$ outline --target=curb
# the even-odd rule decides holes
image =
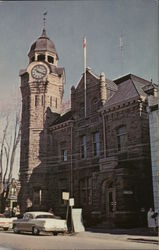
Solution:
[[[86,232],[82,232],[74,235],[75,237],[77,234],[77,238],[78,236],[81,237],[90,237],[103,239],[107,240],[106,239],[118,240],[123,241],[132,241],[140,243],[154,244],[159,245],[159,240],[157,236],[156,235],[155,239],[149,238],[147,238],[143,236],[139,236],[135,235],[130,236],[126,234],[119,235],[119,234],[102,233],[96,233],[85,231]],[[149,237],[151,236],[146,236]]]
[[[142,238],[127,238],[128,241],[135,241],[141,243],[155,244],[159,245],[159,240],[155,240]]]

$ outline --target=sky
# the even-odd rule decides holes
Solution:
[[[64,101],[70,97],[70,90],[72,85],[77,86],[83,72],[83,54],[82,41],[84,36],[86,36],[87,42],[87,65],[91,68],[94,73],[98,75],[103,71],[107,78],[112,80],[129,73],[134,74],[148,80],[152,80],[157,83],[159,81],[158,76],[158,17],[157,0],[116,0],[62,1],[0,1],[0,110],[6,108],[8,104],[14,102],[17,95],[20,95],[20,82],[19,73],[20,69],[26,68],[28,64],[28,53],[33,42],[41,35],[43,26],[43,13],[47,10],[46,23],[46,28],[47,36],[54,42],[59,58],[58,66],[65,68],[66,78]],[[123,38],[123,53],[121,57],[120,40],[121,35]]]

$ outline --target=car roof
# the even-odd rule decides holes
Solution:
[[[30,211],[32,212],[27,212],[24,214],[32,214],[33,216],[44,215],[52,215],[53,217],[53,214],[48,212],[34,211]]]

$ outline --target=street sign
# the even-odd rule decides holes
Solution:
[[[133,191],[129,190],[124,190],[123,193],[126,194],[133,194]]]
[[[74,206],[74,198],[70,198],[69,200],[69,204],[71,207]]]
[[[62,199],[65,200],[69,200],[69,192],[62,192]]]

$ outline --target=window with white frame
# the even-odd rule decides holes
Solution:
[[[124,125],[120,127],[117,129],[117,139],[118,151],[126,151],[127,145],[127,133],[126,126]]]
[[[100,147],[99,136],[99,132],[95,132],[97,133],[93,133],[92,137],[93,147],[93,152],[94,156],[99,156],[100,152]]]
[[[80,149],[81,153],[81,157],[82,159],[86,159],[87,155],[85,154],[87,154],[86,149],[86,137],[84,134],[81,138],[81,147],[80,145],[81,148]]]

